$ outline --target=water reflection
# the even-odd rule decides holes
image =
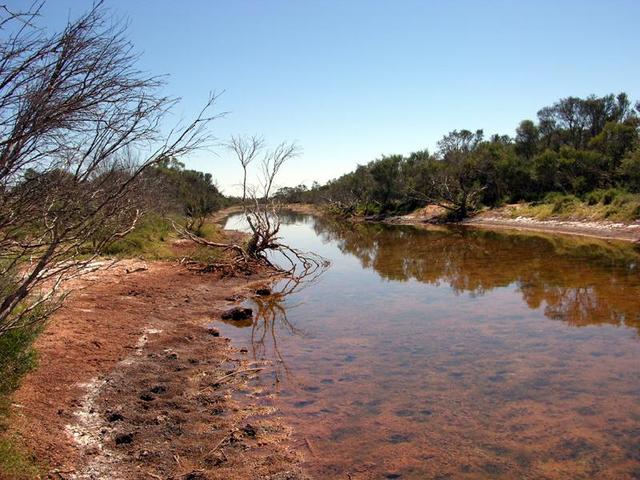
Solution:
[[[250,328],[251,352],[254,360],[267,360],[271,362],[274,381],[278,384],[285,375],[291,378],[293,374],[281,352],[278,341],[278,335],[293,335],[304,338],[304,331],[293,324],[288,317],[288,312],[293,310],[300,305],[291,301],[291,297],[314,284],[320,278],[330,265],[325,259],[309,265],[301,265],[280,280],[273,284],[268,294],[255,295],[244,303],[255,311],[253,317],[249,319],[240,321],[227,321],[226,323],[241,328]],[[287,219],[289,223],[294,222],[289,215]]]
[[[275,297],[258,297],[252,300],[255,314],[255,319],[251,327],[251,338],[252,354],[254,358],[266,359],[270,357],[273,362],[275,381],[279,382],[283,373],[290,373],[284,358],[281,353],[278,344],[278,332],[283,331],[288,334],[303,336],[303,332],[292,324],[288,319],[286,309],[279,298]]]
[[[293,440],[302,451],[308,450],[307,465],[309,472],[321,479],[458,479],[511,478],[555,479],[575,478],[630,479],[640,475],[640,450],[638,430],[640,419],[640,343],[638,339],[640,321],[638,251],[630,245],[532,234],[348,224],[304,217],[286,218],[282,231],[289,243],[332,259],[332,267],[316,281],[254,300],[258,318],[246,328],[225,327],[224,334],[253,349],[255,357],[272,359],[277,367],[274,376],[264,375],[258,381],[271,386],[275,377],[279,387],[274,402],[296,433]]]
[[[640,296],[638,264],[640,253],[634,245],[593,240],[546,236],[542,234],[518,234],[460,228],[425,229],[408,226],[391,226],[376,224],[351,224],[323,219],[315,222],[314,231],[326,242],[334,242],[342,252],[358,257],[363,267],[375,270],[382,278],[393,281],[415,280],[434,285],[448,284],[457,294],[465,292],[480,295],[497,288],[515,284],[529,308],[537,309],[543,306],[545,314],[550,319],[565,321],[574,326],[597,324],[625,325],[640,330],[640,310],[637,303]]]

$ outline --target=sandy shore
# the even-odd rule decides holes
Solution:
[[[465,225],[483,228],[502,228],[545,232],[575,235],[606,239],[635,242],[640,242],[640,222],[630,224],[598,221],[539,220],[526,217],[508,218],[492,215],[490,211],[461,222]]]
[[[541,220],[523,216],[514,218],[506,214],[500,209],[493,209],[478,214],[459,223],[461,225],[477,228],[523,230],[560,234],[585,236],[596,238],[634,242],[640,242],[640,221],[630,223],[578,220],[561,220],[557,219]],[[392,224],[424,225],[432,223],[437,216],[443,213],[443,210],[437,207],[430,206],[407,215],[390,217],[380,220],[374,220]]]
[[[300,468],[301,455],[288,444],[290,429],[280,421],[270,401],[270,392],[258,388],[251,379],[269,365],[256,364],[208,325],[211,321],[271,279],[268,272],[221,277],[215,273],[203,274],[191,271],[175,262],[125,260],[108,270],[98,271],[79,280],[66,304],[51,319],[36,345],[39,355],[39,367],[28,375],[14,396],[12,422],[9,433],[28,451],[33,453],[45,470],[41,478],[62,479],[254,479],[306,479]]]

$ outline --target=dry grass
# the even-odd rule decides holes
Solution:
[[[545,201],[506,207],[507,214],[513,218],[522,216],[543,220],[559,219],[557,220],[632,222],[640,219],[640,195],[612,189],[601,191],[595,191],[588,194],[583,199],[570,195],[553,194],[545,196]]]
[[[124,258],[130,258],[135,257],[150,260],[168,260],[180,258],[181,254],[173,246],[179,238],[169,219],[153,214],[149,214],[141,221],[131,233],[124,238],[113,243],[104,254]],[[210,220],[201,227],[199,235],[203,238],[211,241],[224,242],[224,236],[221,227]],[[212,257],[218,258],[216,252],[211,249],[197,248],[195,252],[189,253],[200,259]],[[175,219],[178,223],[180,219]]]

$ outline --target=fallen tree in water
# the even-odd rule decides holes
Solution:
[[[194,221],[189,220],[183,225],[172,221],[173,227],[180,236],[202,246],[234,254],[231,259],[224,262],[203,265],[203,270],[226,269],[230,266],[247,270],[255,266],[265,266],[298,280],[314,275],[327,267],[329,262],[319,255],[298,249],[283,242],[280,233],[281,224],[280,213],[283,207],[272,195],[276,179],[286,161],[298,155],[299,149],[295,143],[282,142],[272,150],[262,153],[261,174],[258,180],[259,186],[247,185],[247,169],[263,150],[264,140],[258,136],[246,137],[231,137],[228,147],[236,156],[243,169],[242,196],[242,214],[250,231],[250,236],[246,244],[214,242],[203,238],[189,228],[189,224],[202,224],[204,220]],[[206,212],[199,212],[204,217]]]

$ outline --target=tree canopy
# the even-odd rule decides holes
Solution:
[[[584,98],[567,97],[539,110],[536,120],[527,119],[520,122],[515,131],[515,136],[495,135],[487,138],[482,130],[455,130],[447,134],[438,142],[436,151],[432,153],[425,150],[406,155],[392,155],[379,158],[321,186],[317,185],[304,191],[299,188],[281,192],[286,201],[330,202],[348,212],[357,210],[366,214],[408,211],[427,204],[438,204],[447,207],[455,217],[463,217],[480,204],[492,207],[507,202],[540,200],[551,192],[580,196],[599,189],[619,188],[635,193],[640,192],[640,102],[633,105],[626,93],[592,96]]]

